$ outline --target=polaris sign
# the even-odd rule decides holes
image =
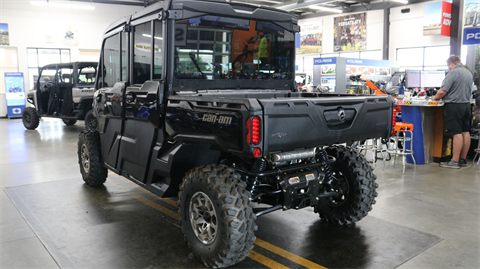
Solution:
[[[463,40],[463,44],[465,45],[480,44],[480,28],[466,28],[464,29]]]
[[[314,65],[321,65],[332,64],[336,64],[336,57],[329,57],[327,58],[314,58]]]

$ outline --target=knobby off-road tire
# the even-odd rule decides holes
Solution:
[[[88,130],[97,130],[97,128],[98,124],[97,119],[93,113],[93,112],[94,111],[90,110],[86,113],[85,120],[85,128]]]
[[[377,196],[376,188],[379,186],[375,183],[376,177],[373,172],[372,168],[364,157],[352,148],[341,146],[331,146],[326,149],[328,154],[336,158],[335,162],[330,164],[335,177],[338,179],[339,186],[344,192],[344,196],[334,199],[332,197],[321,199],[316,208],[320,216],[320,218],[337,225],[343,225],[352,224],[364,218],[371,210]]]
[[[65,125],[70,126],[74,125],[77,121],[78,120],[70,119],[62,119],[62,121],[63,121]]]
[[[28,108],[25,108],[22,114],[22,121],[26,129],[31,130],[33,130],[37,128],[39,124],[40,120],[40,118],[35,108],[30,107],[26,107]]]
[[[106,180],[107,176],[107,170],[103,164],[103,161],[101,157],[99,132],[85,130],[80,133],[78,143],[78,156],[81,174],[83,179],[87,185],[92,186],[99,186],[103,184]]]
[[[248,256],[256,238],[254,233],[257,229],[255,222],[256,217],[253,212],[250,200],[250,193],[246,191],[246,184],[241,180],[239,175],[234,173],[234,170],[222,165],[208,165],[195,168],[186,174],[180,187],[178,204],[179,208],[180,223],[187,245],[194,255],[207,267],[216,268],[228,267],[241,261]],[[192,224],[196,222],[201,223],[196,226],[197,235]],[[212,236],[207,232],[206,237],[202,237],[202,231],[209,231]],[[200,206],[202,199],[204,207]]]

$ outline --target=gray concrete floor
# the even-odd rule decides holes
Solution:
[[[379,185],[377,203],[369,216],[389,222],[438,236],[444,240],[402,264],[397,268],[480,268],[480,170],[469,161],[469,167],[458,170],[439,168],[437,164],[418,165],[415,172],[412,165],[408,165],[406,173],[402,175],[400,163],[394,168],[389,163],[383,171],[381,165],[377,165],[376,172]],[[79,174],[76,152],[77,135],[84,127],[82,121],[71,127],[65,126],[61,120],[43,118],[37,130],[27,131],[19,119],[0,119],[0,185],[1,189],[0,252],[0,268],[59,268],[55,260],[2,189],[9,187],[78,178]]]

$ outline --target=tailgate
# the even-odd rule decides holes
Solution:
[[[373,96],[340,96],[324,97],[263,99],[259,100],[264,110],[264,154],[279,151],[288,151],[296,149],[314,147],[389,136],[392,126],[392,116],[394,104],[394,99],[390,96],[371,95]]]

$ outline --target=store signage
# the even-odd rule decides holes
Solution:
[[[428,3],[424,5],[424,19],[423,34],[424,36],[431,35],[437,35],[450,36],[451,22],[451,14],[452,4],[444,1],[440,2]]]
[[[299,22],[301,28],[301,32],[297,36],[298,38],[296,42],[297,47],[296,53],[297,55],[301,54],[322,53],[322,33],[323,29],[322,24],[322,20],[315,19],[313,20],[303,20]]]
[[[442,18],[441,35],[444,36],[450,36],[451,28],[451,23],[452,19],[451,16],[452,4],[447,2],[442,2]]]
[[[346,58],[346,65],[368,66],[385,67],[397,67],[398,65],[398,63],[394,61],[384,60],[378,60],[360,59],[350,58]]]
[[[334,52],[341,51],[364,50],[366,49],[367,32],[366,27],[367,22],[366,17],[367,17],[366,13],[358,13],[356,14],[348,15],[334,18]]]
[[[327,58],[314,58],[314,65],[321,65],[332,64],[336,64],[336,57],[329,57]]]
[[[464,29],[463,40],[463,44],[465,45],[480,44],[480,28],[466,28]]]
[[[23,111],[25,107],[25,99],[24,80],[23,73],[15,72],[16,73],[6,72],[4,76],[5,78],[5,87],[7,106],[8,117],[21,117]]]

